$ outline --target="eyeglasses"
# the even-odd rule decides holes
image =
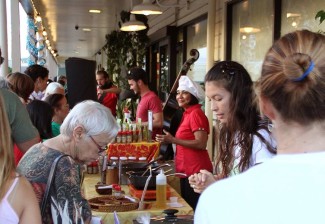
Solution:
[[[101,146],[94,140],[92,136],[89,135],[90,138],[97,147],[98,149],[98,154],[100,154],[105,151],[107,150],[107,145],[103,146]]]

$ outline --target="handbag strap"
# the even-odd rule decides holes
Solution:
[[[57,165],[61,158],[68,156],[70,156],[65,154],[66,155],[61,155],[56,158],[53,162],[51,166],[51,168],[49,176],[46,187],[44,195],[42,200],[41,207],[41,216],[43,217],[45,210],[48,198],[52,183],[53,183],[55,171],[56,171]]]

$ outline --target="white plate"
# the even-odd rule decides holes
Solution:
[[[183,204],[179,203],[168,203],[166,204],[170,207],[176,208],[183,207]]]

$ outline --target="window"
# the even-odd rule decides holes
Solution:
[[[235,0],[228,2],[227,6],[226,39],[226,59],[237,61],[246,68],[254,81],[256,81],[260,75],[261,67],[266,53],[276,39],[285,34],[298,29],[307,29],[316,32],[320,30],[324,31],[324,27],[319,27],[319,22],[315,20],[315,16],[323,4],[324,0],[318,0],[308,1],[307,6],[305,1],[297,0]]]
[[[207,19],[205,19],[198,22],[187,26],[187,46],[186,48],[187,52],[186,56],[188,60],[190,54],[189,53],[191,49],[196,49],[199,51],[200,55],[197,61],[196,61],[187,75],[197,82],[202,82],[204,81],[204,77],[206,73],[207,50]]]
[[[316,13],[325,7],[319,7],[324,5],[324,0],[318,0],[308,1],[308,7],[305,2],[300,0],[282,0],[281,35],[291,32],[295,30],[306,29],[316,32],[323,28],[323,32],[325,27],[323,24],[323,27],[319,26],[319,22],[315,21],[315,17]]]
[[[260,74],[262,63],[268,47],[272,45],[273,37],[273,16],[272,11],[273,5],[272,1],[266,0],[246,0],[233,5],[231,15],[232,26],[231,33],[231,60],[241,63],[248,71],[254,81],[257,80]]]

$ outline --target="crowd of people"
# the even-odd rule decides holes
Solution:
[[[321,34],[303,30],[290,33],[277,40],[267,53],[264,60],[260,77],[255,85],[246,69],[240,64],[234,61],[219,61],[207,73],[204,80],[205,90],[188,76],[181,76],[178,83],[176,98],[179,107],[184,112],[174,135],[163,129],[163,112],[161,99],[148,87],[148,74],[142,68],[132,68],[127,76],[130,89],[140,98],[136,113],[135,120],[141,119],[142,124],[148,124],[148,109],[153,113],[152,119],[153,128],[152,139],[164,144],[175,144],[175,172],[187,174],[180,178],[181,195],[194,211],[196,223],[247,223],[318,223],[325,218],[321,204],[324,199],[325,176],[323,171],[325,162],[324,145],[325,123],[325,37]],[[95,161],[115,137],[119,129],[115,119],[118,95],[122,90],[115,86],[106,71],[101,70],[96,73],[98,103],[88,100],[77,104],[71,110],[67,101],[66,78],[48,84],[49,70],[39,65],[32,65],[26,69],[25,73],[12,73],[7,76],[5,82],[1,82],[0,95],[1,140],[0,145],[0,220],[8,220],[7,223],[56,223],[69,219],[73,223],[89,223],[91,219],[91,212],[88,202],[82,195],[80,187],[81,179],[81,165]],[[209,120],[201,109],[201,102],[206,99],[210,100],[211,108],[218,121],[216,140],[217,155],[215,160],[209,157],[207,143],[210,132]],[[48,198],[44,198],[52,164],[60,157],[58,168]],[[46,206],[41,215],[39,208],[44,200]],[[270,211],[276,211],[276,215],[270,215]],[[18,197],[24,193],[25,197]]]

